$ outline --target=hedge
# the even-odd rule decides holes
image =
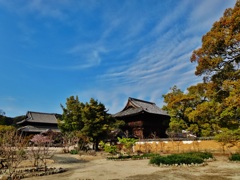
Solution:
[[[192,152],[190,153],[174,154],[166,156],[156,156],[151,158],[150,160],[150,164],[155,164],[159,166],[161,164],[170,165],[179,164],[177,165],[184,164],[202,164],[204,161],[204,159],[214,158],[213,157],[211,153],[204,152],[206,153],[198,152]]]
[[[234,153],[236,154],[231,154],[230,158],[228,159],[231,161],[240,161],[240,154],[238,153]]]

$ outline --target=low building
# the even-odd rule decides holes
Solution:
[[[52,113],[48,113],[36,112],[28,111],[26,114],[26,115],[25,119],[17,123],[18,127],[19,125],[18,131],[25,135],[36,134],[45,133],[49,131],[57,132],[61,132],[60,131],[58,127],[58,124],[56,116],[56,114]]]
[[[113,115],[116,119],[125,121],[126,125],[123,127],[123,131],[128,132],[128,135],[143,139],[144,138],[163,138],[167,137],[166,133],[166,129],[169,127],[170,117],[167,113],[157,106],[156,105],[155,103],[142,100],[133,98],[129,98],[127,103],[123,109],[123,110]]]

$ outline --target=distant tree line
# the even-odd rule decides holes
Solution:
[[[25,115],[13,117],[14,118],[10,117],[7,117],[4,111],[0,109],[0,125],[15,126],[15,127],[17,126],[17,122],[18,122],[24,119]]]

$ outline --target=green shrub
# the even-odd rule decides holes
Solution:
[[[118,141],[122,144],[124,148],[123,149],[129,154],[133,153],[132,152],[132,148],[133,146],[137,141],[137,139],[131,138],[122,138],[118,137]]]
[[[132,159],[136,159],[134,160],[138,159],[151,158],[152,157],[159,156],[159,154],[155,154],[151,153],[150,154],[136,155],[121,155],[117,157],[109,157],[106,159],[113,160],[119,160]]]
[[[187,154],[176,154],[165,156],[156,156],[151,158],[150,160],[150,164],[155,164],[159,166],[161,164],[171,165],[176,164],[180,165],[181,164],[200,164],[204,162],[203,158],[201,158],[201,157],[189,154],[185,153]]]
[[[71,154],[78,154],[78,150],[74,149],[75,150],[71,150],[70,153]]]
[[[109,153],[112,154],[116,154],[118,149],[117,150],[117,146],[115,145],[109,145],[105,144],[104,147],[104,151]]]
[[[234,153],[236,154],[231,154],[231,157],[228,159],[231,161],[240,161],[240,154],[238,153]]]
[[[183,154],[188,154],[194,156],[201,157],[203,159],[208,159],[213,158],[213,157],[212,153],[208,152],[188,152],[190,153],[185,153]]]

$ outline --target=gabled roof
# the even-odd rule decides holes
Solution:
[[[129,97],[128,101],[126,105],[123,110],[113,115],[115,117],[119,117],[132,115],[146,112],[146,113],[162,115],[169,116],[166,111],[164,111],[155,104],[155,103],[142,100]]]
[[[25,122],[41,123],[53,124],[57,124],[57,119],[54,113],[48,113],[36,112],[28,111],[26,115],[26,119],[25,119],[17,123],[20,124],[21,124]]]

